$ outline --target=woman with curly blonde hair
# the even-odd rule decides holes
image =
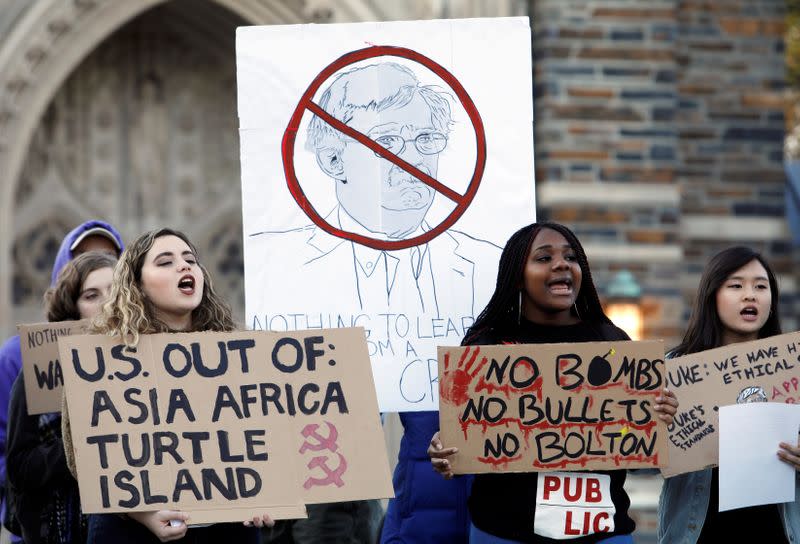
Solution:
[[[142,234],[123,254],[115,271],[111,294],[103,310],[102,316],[95,325],[95,332],[121,337],[131,346],[137,344],[139,335],[167,332],[216,331],[232,331],[235,327],[230,308],[215,292],[207,269],[197,261],[197,250],[184,233],[167,228],[163,228]],[[178,285],[177,291],[167,295],[163,307],[154,304],[153,293],[148,294],[149,285],[143,284],[143,274],[152,276],[158,282],[170,281],[169,275],[160,275],[157,271],[171,264],[180,265],[174,262],[175,257],[181,257],[194,271],[186,276],[184,286]],[[178,238],[186,247],[181,249],[183,253],[179,256],[161,258],[157,264],[146,262],[148,255],[155,245],[164,246],[170,238]],[[155,288],[163,288],[160,282]],[[153,261],[160,256],[155,253]],[[169,303],[175,303],[174,309]],[[188,305],[192,307],[187,313]]]
[[[128,246],[116,267],[110,296],[93,328],[95,332],[121,337],[128,346],[136,346],[141,334],[168,332],[216,331],[229,331],[235,328],[230,309],[215,292],[208,272],[198,261],[196,248],[182,232],[164,228],[145,233]],[[224,542],[257,543],[259,539],[258,527],[273,524],[269,516],[256,517],[243,524],[219,524],[194,529],[187,535],[187,512],[161,510],[148,512],[132,512],[126,518],[113,514],[89,515],[89,542],[114,544],[180,541],[200,543]]]

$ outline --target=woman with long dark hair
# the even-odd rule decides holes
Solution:
[[[775,274],[767,261],[759,253],[739,245],[720,252],[709,261],[701,277],[688,327],[681,343],[670,352],[670,356],[677,357],[742,342],[751,341],[780,334],[781,328],[778,312],[779,291]],[[718,512],[718,469],[714,467],[666,479],[660,498],[658,535],[660,544],[684,543],[691,544],[731,541],[781,543],[800,539],[800,506],[797,501],[778,505],[765,505]],[[776,455],[800,471],[800,446],[781,443]],[[748,398],[742,397],[741,402],[768,399],[752,395]]]
[[[21,528],[24,541],[29,544],[81,544],[87,541],[87,517],[81,513],[77,482],[68,470],[61,432],[61,413],[51,413],[36,415],[28,415],[24,378],[21,373],[13,385],[9,407],[7,474],[10,487],[8,495],[14,515]],[[88,252],[78,256],[63,267],[56,283],[44,294],[47,319],[51,322],[69,321],[93,318],[99,313],[110,292],[115,257],[106,253]]]
[[[466,335],[463,345],[485,345],[515,343],[523,344],[630,340],[628,335],[612,323],[602,309],[583,247],[569,228],[555,223],[535,223],[519,230],[508,241],[501,256],[495,293]],[[607,523],[590,529],[590,533],[577,538],[566,534],[563,519],[536,512],[539,505],[537,490],[544,473],[476,474],[469,501],[469,508],[473,523],[470,533],[470,542],[479,544],[552,543],[569,538],[576,543],[631,544],[635,524],[628,513],[629,499],[623,487],[626,476],[626,470],[579,472],[581,477],[592,478],[609,491],[613,504],[606,507]],[[457,449],[444,447],[436,432],[428,450],[434,469],[446,478],[454,476],[448,459]],[[677,401],[671,392],[664,390],[654,407],[663,421],[670,423],[677,407]],[[565,478],[563,473],[547,473],[548,477]]]

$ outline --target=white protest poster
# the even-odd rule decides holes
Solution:
[[[436,345],[457,345],[493,293],[501,248],[513,231],[535,220],[530,26],[527,17],[465,20],[247,27],[237,29],[237,76],[240,125],[247,327],[278,331],[358,326],[365,327],[381,411],[433,410],[438,406]]]
[[[800,424],[800,407],[793,404],[758,402],[750,402],[743,404],[720,406],[719,411],[719,495],[718,511],[723,511],[759,505],[789,502],[794,501],[796,485],[795,469],[776,455],[781,442],[796,444]]]

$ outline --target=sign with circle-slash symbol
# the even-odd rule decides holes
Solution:
[[[429,58],[411,49],[391,46],[370,46],[344,55],[326,67],[311,83],[302,96],[290,119],[282,141],[282,158],[287,185],[295,201],[315,225],[334,236],[380,250],[399,250],[425,244],[454,225],[467,209],[477,193],[484,171],[486,160],[486,141],[483,123],[474,102],[460,83],[448,70]],[[417,135],[410,139],[395,135],[370,136],[332,115],[312,99],[328,79],[342,69],[364,60],[380,57],[394,57],[416,62],[433,72],[450,87],[468,116],[474,131],[476,151],[475,167],[465,191],[461,193],[439,181],[424,168],[416,165],[401,157],[403,150],[413,146],[420,155],[437,155],[446,143],[446,135],[436,132]],[[356,141],[407,175],[413,177],[434,192],[439,193],[455,205],[443,221],[428,230],[408,238],[392,237],[386,239],[349,231],[336,224],[332,224],[316,210],[302,188],[294,165],[294,154],[298,131],[306,109],[342,136]]]

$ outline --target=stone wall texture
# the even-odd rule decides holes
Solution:
[[[783,164],[785,63],[784,58],[784,2],[780,0],[636,0],[614,1],[532,0],[530,10],[534,35],[534,55],[536,176],[539,217],[570,224],[586,247],[598,288],[602,291],[614,272],[624,267],[632,271],[643,288],[642,304],[645,314],[645,338],[663,338],[672,346],[682,334],[701,270],[711,255],[730,245],[746,244],[764,253],[778,273],[782,291],[781,307],[785,331],[798,329],[798,255],[789,242],[784,203],[785,179]]]

